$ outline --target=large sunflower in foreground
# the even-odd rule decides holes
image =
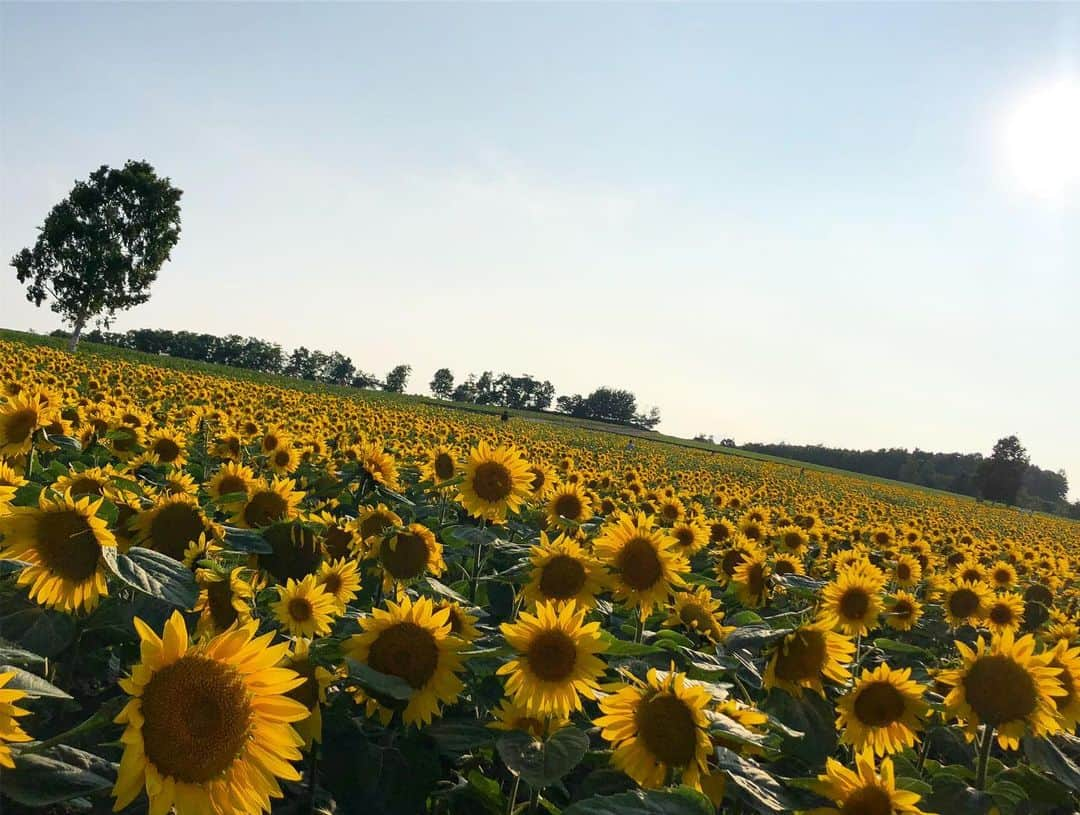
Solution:
[[[925,688],[911,679],[911,668],[891,669],[884,663],[873,670],[864,670],[853,689],[837,701],[838,716],[836,724],[844,743],[852,745],[857,752],[870,748],[879,756],[899,752],[914,745],[916,731],[922,729],[921,719],[927,714],[929,706],[923,699]]]
[[[601,715],[593,721],[601,730],[602,737],[613,744],[612,764],[645,788],[655,788],[665,785],[670,770],[680,770],[683,784],[700,790],[701,773],[706,771],[711,748],[706,710],[711,701],[710,693],[699,685],[688,682],[685,675],[674,671],[662,675],[655,669],[650,669],[645,682],[628,685],[600,702]]]
[[[542,601],[559,602],[573,601],[580,608],[591,609],[595,604],[596,595],[602,590],[604,583],[603,569],[595,559],[576,541],[562,534],[552,541],[541,531],[539,544],[530,550],[531,573],[529,581],[524,588],[524,597],[530,609]]]
[[[55,401],[46,394],[26,390],[7,398],[6,403],[0,406],[0,457],[13,458],[30,451],[33,444],[33,432],[51,423],[57,415]]]
[[[508,512],[516,512],[529,496],[534,475],[527,462],[515,447],[509,446],[492,447],[482,440],[470,453],[464,472],[464,479],[458,489],[458,500],[471,515],[497,523],[504,523]]]
[[[18,585],[29,585],[30,598],[42,605],[70,613],[94,610],[100,597],[108,594],[103,548],[116,546],[116,541],[104,520],[96,515],[104,499],[74,498],[68,493],[51,498],[42,490],[38,507],[14,507],[9,515],[0,518],[0,532],[3,536],[0,558],[21,561],[29,564],[19,572]]]
[[[916,805],[920,799],[920,794],[897,788],[893,763],[889,757],[882,760],[879,772],[875,771],[873,751],[867,750],[855,755],[856,771],[850,770],[831,757],[826,760],[826,773],[818,776],[816,786],[819,793],[835,802],[837,807],[814,810],[821,815],[923,815]]]
[[[26,692],[15,689],[5,689],[5,685],[15,676],[14,671],[0,673],[0,767],[14,768],[11,752],[7,744],[31,741],[32,737],[23,731],[16,719],[29,714],[29,712],[12,704],[26,696]]]
[[[1062,669],[1050,665],[1051,654],[1034,655],[1035,640],[1031,634],[1016,639],[1010,630],[988,643],[980,636],[974,649],[959,641],[955,643],[963,662],[960,668],[941,672],[938,677],[939,681],[954,688],[945,699],[946,708],[954,715],[964,720],[969,734],[976,735],[979,725],[985,724],[996,730],[999,745],[1004,749],[1018,749],[1020,736],[1028,732],[1037,737],[1060,730],[1054,698],[1067,695],[1058,677]]]
[[[400,677],[415,690],[401,714],[405,725],[428,724],[440,712],[442,705],[452,703],[465,687],[458,676],[462,669],[460,653],[462,642],[452,635],[448,609],[435,610],[431,599],[421,597],[414,602],[404,594],[401,603],[387,601],[387,610],[374,608],[371,616],[360,620],[363,633],[352,636],[345,646],[347,655],[381,673]],[[390,722],[394,712],[371,698],[365,698],[369,715],[377,713],[384,725]]]
[[[796,696],[801,696],[803,688],[810,688],[824,696],[823,679],[829,679],[837,683],[843,683],[850,679],[850,674],[846,666],[851,662],[855,652],[855,645],[850,638],[831,630],[832,626],[826,621],[818,621],[800,627],[788,634],[773,648],[764,676],[765,688],[779,687]]]
[[[666,603],[672,591],[685,585],[681,574],[689,571],[688,561],[678,552],[677,540],[656,527],[652,518],[640,513],[636,515],[624,514],[604,526],[594,542],[594,555],[612,569],[611,585],[615,599],[640,610],[642,617],[647,616],[655,606]]]
[[[287,644],[271,646],[272,633],[255,638],[255,622],[228,631],[201,645],[190,645],[182,615],[174,611],[160,637],[138,617],[133,621],[141,640],[141,661],[119,685],[132,697],[114,721],[126,726],[121,739],[124,749],[114,790],[116,811],[128,806],[145,787],[151,813],[168,813],[171,807],[176,815],[270,812],[270,799],[283,796],[277,778],[297,781],[301,777],[291,762],[300,759],[302,741],[290,724],[308,717],[308,709],[285,695],[304,680],[293,671],[275,666],[287,652]]]
[[[598,622],[583,623],[586,611],[571,604],[539,603],[534,614],[523,612],[515,623],[502,623],[501,630],[507,643],[518,652],[518,656],[500,667],[496,673],[509,676],[506,682],[507,696],[537,717],[557,716],[566,717],[582,708],[581,697],[594,698],[599,687],[597,680],[605,670],[605,663],[595,655],[605,650]]]

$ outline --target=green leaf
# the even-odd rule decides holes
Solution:
[[[140,592],[162,600],[171,605],[187,610],[194,606],[198,596],[198,588],[192,573],[184,564],[156,551],[139,547],[132,547],[126,554],[122,554],[112,547],[102,547],[102,555],[113,574],[123,583]]]
[[[76,438],[64,435],[51,435],[47,437],[49,442],[72,452],[79,452],[83,449],[80,441]]]
[[[761,708],[791,730],[801,733],[801,737],[784,736],[781,747],[783,753],[801,758],[810,768],[822,768],[827,756],[832,755],[836,748],[837,736],[834,725],[835,713],[832,705],[816,693],[806,692],[799,698],[778,689],[770,692]]]
[[[496,740],[496,748],[503,761],[510,770],[519,775],[534,789],[541,789],[554,784],[576,767],[588,750],[589,740],[583,732],[572,726],[567,726],[554,733],[546,741],[538,741],[528,734],[520,731],[511,731],[503,734]]]
[[[68,699],[72,698],[69,694],[42,678],[30,672],[13,665],[0,665],[0,673],[12,672],[16,674],[7,682],[5,689],[15,689],[25,691],[29,696]]]
[[[739,798],[759,812],[766,813],[789,811],[796,809],[797,805],[789,800],[780,782],[755,763],[724,747],[716,747],[715,752],[719,768],[726,771],[728,783],[736,788]]]
[[[592,797],[575,803],[563,810],[563,815],[715,815],[716,809],[705,795],[686,787],[680,787],[673,790],[640,790],[613,795]]]
[[[0,635],[35,653],[47,658],[53,658],[67,648],[76,636],[76,625],[72,616],[37,606],[11,613],[0,619]]]
[[[730,633],[724,644],[726,651],[735,651],[745,649],[754,652],[762,650],[774,641],[781,639],[794,629],[787,628],[773,629],[766,623],[752,623],[752,624],[739,627]]]
[[[443,718],[434,722],[425,729],[426,734],[433,739],[443,754],[451,758],[457,758],[490,744],[494,739],[497,732],[473,718],[453,719]]]
[[[731,718],[721,713],[707,711],[710,735],[717,737],[724,742],[746,745],[761,746],[765,743],[766,737],[760,734],[755,733]]]
[[[1067,786],[1075,792],[1080,792],[1080,768],[1068,757],[1048,738],[1038,738],[1024,737],[1022,741],[1023,750],[1032,765],[1046,771],[1049,775]]]
[[[108,790],[113,784],[112,780],[86,768],[88,762],[76,761],[73,757],[83,752],[66,747],[66,750],[49,755],[41,754],[16,754],[14,758],[15,768],[11,770],[4,769],[3,795],[18,803],[33,808],[43,807]]]
[[[923,656],[931,656],[930,652],[925,649],[915,645],[887,638],[878,638],[873,641],[873,645],[885,652],[892,653],[909,654]]]
[[[447,598],[467,608],[471,605],[467,599],[451,588],[433,577],[429,576],[425,579],[434,592],[439,595]]]
[[[43,489],[42,485],[34,483],[29,483],[17,488],[11,501],[11,505],[17,507],[37,507],[39,504],[39,497]]]
[[[259,554],[273,554],[273,548],[260,531],[233,527],[226,527],[223,541],[225,550]]]
[[[944,813],[960,812],[966,815],[986,815],[994,804],[994,800],[990,794],[971,788],[964,779],[948,774],[938,774],[932,778],[933,793],[920,801],[918,807],[924,811]]]
[[[825,581],[812,578],[805,575],[795,574],[785,574],[779,575],[773,574],[773,580],[778,584],[794,591],[815,594],[819,592],[826,584]]]
[[[393,700],[404,701],[409,700],[415,691],[409,683],[399,677],[381,673],[366,664],[349,658],[347,659],[349,678],[353,679],[366,691],[376,696]]]
[[[608,631],[600,630],[600,636],[606,647],[603,653],[607,656],[621,657],[626,656],[638,656],[665,653],[665,649],[649,644],[632,642],[618,639]]]
[[[44,666],[45,662],[45,658],[35,653],[0,640],[0,663],[14,665],[27,669]]]
[[[1028,793],[1024,788],[1015,783],[998,778],[990,787],[988,791],[998,805],[1011,811],[1019,804],[1028,798]]]
[[[749,609],[745,609],[738,612],[725,620],[725,623],[738,627],[749,625],[755,623],[763,622],[763,618],[755,611]]]

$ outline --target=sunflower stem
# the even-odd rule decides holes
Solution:
[[[927,734],[923,734],[922,743],[921,742],[917,765],[917,769],[921,774],[928,756],[930,740]]]
[[[994,734],[994,728],[990,725],[984,725],[983,737],[980,746],[978,760],[976,779],[976,789],[981,791],[985,789],[988,765]]]
[[[308,794],[309,800],[309,812],[313,815],[316,811],[316,794],[318,783],[318,772],[319,768],[318,753],[318,742],[313,742],[311,750],[310,759],[309,782]]]
[[[482,548],[484,539],[484,535],[482,534],[477,536],[475,547],[473,568],[470,578],[470,590],[469,601],[475,605],[482,558]],[[479,527],[482,533],[484,532],[486,525],[482,519]]]
[[[507,802],[507,807],[506,811],[507,815],[512,815],[514,810],[518,794],[520,782],[521,779],[519,774],[514,774],[514,780],[510,795]]]
[[[636,621],[634,641],[636,643],[641,643],[642,641],[644,626],[644,611],[641,610]]]

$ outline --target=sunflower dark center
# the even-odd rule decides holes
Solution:
[[[274,490],[264,490],[253,494],[243,510],[244,521],[251,527],[259,527],[268,525],[273,522],[282,518],[287,511],[288,505],[285,499]]]
[[[982,722],[996,726],[1026,717],[1036,710],[1039,695],[1033,679],[1024,667],[1006,655],[989,655],[978,658],[971,666],[962,680],[967,701]]]
[[[161,774],[186,783],[204,783],[220,776],[240,754],[248,738],[253,718],[248,692],[238,671],[228,665],[199,656],[185,656],[156,673],[144,688],[142,699],[142,734],[146,756]]]
[[[616,559],[616,564],[622,575],[623,581],[634,590],[643,591],[653,587],[663,576],[663,565],[651,540],[641,537],[633,537],[623,546]]]
[[[309,621],[314,615],[314,611],[311,603],[307,598],[301,597],[294,597],[289,602],[287,608],[290,618],[301,623]]]
[[[846,590],[839,600],[839,610],[842,617],[849,620],[862,620],[870,608],[870,598],[866,590],[860,587],[853,587]]]
[[[906,708],[904,697],[894,685],[886,681],[875,681],[864,687],[856,696],[853,707],[856,718],[863,724],[873,727],[883,727],[900,720]]]
[[[950,595],[947,602],[950,611],[954,617],[961,619],[967,618],[975,614],[979,610],[980,600],[978,594],[970,589],[964,588],[959,588]]]
[[[729,538],[730,531],[726,524],[720,523],[713,523],[710,528],[710,542],[717,543]]]
[[[679,617],[682,623],[688,627],[703,633],[712,633],[714,629],[714,622],[710,613],[703,607],[695,603],[688,603],[679,610]]]
[[[991,621],[998,625],[1009,625],[1016,621],[1011,607],[1006,603],[997,603],[991,609],[988,616]]]
[[[697,728],[692,714],[686,703],[671,693],[661,692],[639,704],[635,713],[635,723],[638,729],[638,736],[650,754],[663,764],[674,767],[687,766],[694,758],[697,746]]]
[[[581,515],[583,511],[583,506],[581,501],[576,494],[568,493],[557,497],[554,503],[554,510],[556,515],[572,520],[577,520]]]
[[[179,457],[181,450],[178,444],[173,440],[169,438],[163,438],[156,440],[153,446],[153,451],[163,463],[170,463],[174,461]]]
[[[69,510],[41,514],[37,527],[37,550],[42,563],[49,571],[71,582],[79,583],[88,579],[96,572],[100,560],[101,548],[87,520],[79,513]]]
[[[247,485],[243,478],[233,475],[226,475],[220,481],[218,487],[220,495],[228,495],[247,492]]]
[[[894,810],[890,793],[879,786],[873,785],[859,788],[849,795],[840,809],[841,815],[892,815]]]
[[[748,555],[743,549],[735,548],[726,552],[723,556],[721,562],[721,567],[723,571],[729,578],[733,576],[736,569]]]
[[[206,529],[198,510],[189,504],[178,502],[163,506],[155,515],[150,525],[149,534],[150,548],[182,562],[185,549],[190,543],[197,540]]]
[[[412,622],[400,622],[382,631],[371,645],[367,663],[375,670],[404,679],[414,689],[423,687],[437,671],[439,655],[438,645],[430,632]]]
[[[378,535],[387,529],[394,525],[394,520],[379,512],[375,512],[360,522],[359,529],[361,538],[365,539]]]
[[[577,660],[577,648],[571,637],[561,630],[548,630],[540,633],[534,637],[527,650],[526,657],[530,669],[540,680],[558,682],[567,680],[572,674]]]
[[[773,570],[775,574],[782,575],[795,574],[796,572],[795,565],[790,560],[784,559],[778,559],[775,563]]]
[[[277,467],[285,467],[290,463],[291,457],[289,450],[282,449],[275,452],[274,457],[274,462]]]
[[[695,537],[692,529],[685,527],[680,527],[679,529],[675,530],[674,535],[680,546],[688,548],[693,546]]]
[[[103,488],[100,482],[92,478],[86,477],[79,477],[72,482],[70,488],[72,494],[76,496],[84,496],[88,495],[99,496],[103,496]]]
[[[227,578],[222,580],[212,581],[207,586],[207,598],[210,615],[215,628],[220,631],[226,629],[236,620],[238,615],[232,603],[232,592],[230,580]]]
[[[6,417],[4,424],[5,435],[10,443],[24,442],[31,434],[38,421],[37,411],[32,408],[25,408],[16,411]]]
[[[558,600],[565,600],[576,596],[584,585],[587,574],[585,568],[576,558],[563,554],[559,554],[551,558],[542,568],[539,583],[540,591],[545,597]]]
[[[347,531],[335,526],[329,526],[323,534],[323,544],[328,554],[335,559],[346,557],[350,554],[350,548],[352,540],[352,536]]]
[[[897,566],[896,573],[898,579],[902,581],[907,581],[911,579],[912,574],[910,564],[901,561]]]
[[[433,464],[433,469],[436,476],[439,480],[447,480],[454,477],[455,467],[453,458],[444,451],[435,456]]]
[[[472,481],[474,490],[481,499],[490,502],[502,501],[510,495],[512,481],[510,472],[506,466],[498,462],[488,461],[477,465]]]
[[[780,679],[792,682],[813,679],[820,675],[825,665],[827,654],[826,641],[823,632],[816,630],[796,631],[781,648],[777,656],[775,675]]]
[[[538,492],[544,485],[546,481],[546,478],[543,470],[537,467],[531,467],[530,470],[533,476],[530,486],[533,492]]]
[[[410,533],[401,533],[381,546],[379,558],[382,565],[393,578],[400,580],[407,580],[417,577],[423,573],[427,566],[430,557],[427,544],[421,536]]]

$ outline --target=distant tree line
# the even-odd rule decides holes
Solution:
[[[84,334],[84,340],[150,354],[171,356],[194,361],[219,364],[269,374],[282,375],[315,382],[403,393],[412,369],[407,365],[397,365],[382,379],[357,368],[351,359],[338,351],[328,353],[301,346],[286,354],[278,344],[257,338],[234,335],[222,337],[204,333],[150,329],[135,329],[120,333],[96,329]],[[69,333],[58,329],[51,336],[68,338]]]
[[[989,458],[981,454],[937,453],[899,448],[872,450],[855,450],[832,448],[819,445],[802,445],[751,443],[740,445],[742,449],[919,485],[1037,510],[1080,518],[1080,502],[1068,503],[1068,480],[1065,472],[1045,470],[1030,464],[1027,454],[1015,435],[998,440]]]

